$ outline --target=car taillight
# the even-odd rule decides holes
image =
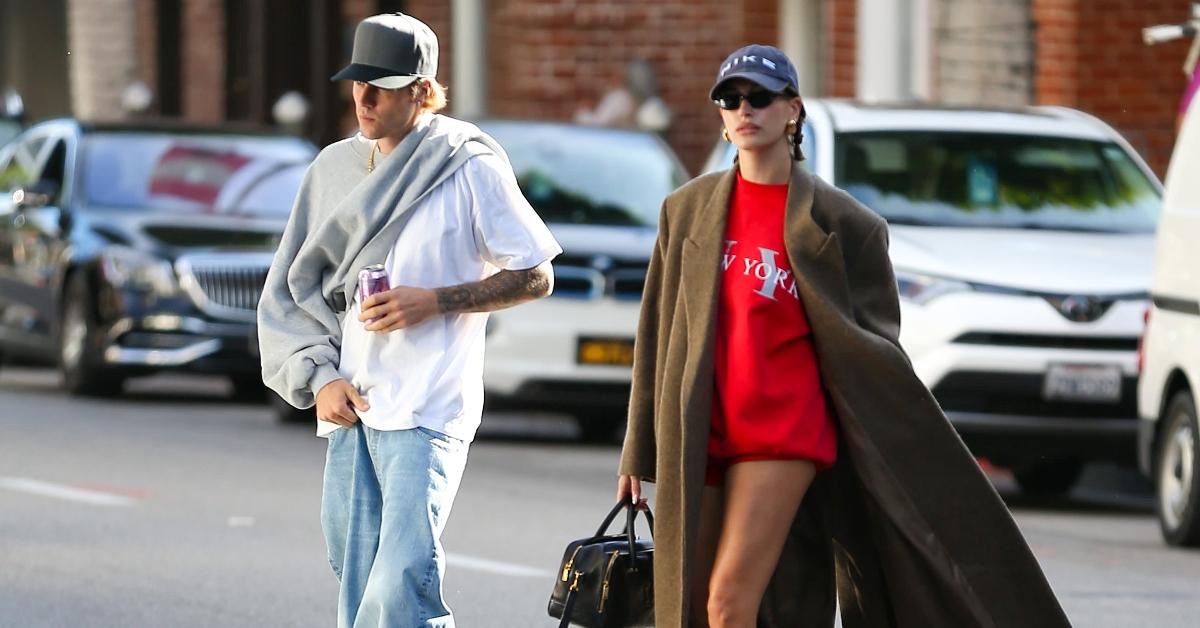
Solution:
[[[1140,377],[1144,369],[1145,341],[1152,310],[1152,305],[1147,305],[1144,311],[1143,319],[1144,323],[1142,333],[1139,337],[1137,353],[1137,371]]]

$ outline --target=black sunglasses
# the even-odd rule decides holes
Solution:
[[[785,94],[762,90],[743,95],[737,92],[730,92],[719,95],[713,102],[719,107],[726,110],[735,110],[739,109],[743,99],[753,108],[758,109],[762,109],[767,107]]]

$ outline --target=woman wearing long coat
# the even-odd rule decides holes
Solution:
[[[1069,622],[1005,506],[912,368],[899,342],[900,310],[885,221],[844,193],[806,172],[797,161],[803,106],[795,90],[795,70],[780,50],[754,45],[735,52],[723,66],[714,89],[728,136],[739,148],[739,160],[732,170],[696,178],[665,199],[646,284],[636,344],[629,422],[619,469],[618,498],[640,500],[640,481],[656,482],[655,573],[656,625],[662,628],[697,626],[768,626],[782,628],[832,626],[837,601],[845,628],[1069,627]],[[782,220],[786,262],[807,322],[829,417],[836,426],[836,462],[827,468],[802,461],[781,461],[758,483],[734,480],[733,470],[751,463],[730,466],[721,516],[735,527],[712,533],[711,522],[710,442],[721,365],[716,360],[727,220],[737,187],[756,177],[787,185]],[[737,608],[748,601],[755,604],[749,618]],[[722,573],[722,564],[738,566],[738,573]]]

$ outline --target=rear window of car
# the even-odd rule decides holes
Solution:
[[[1129,233],[1154,233],[1161,205],[1160,190],[1123,148],[1115,143],[1069,138],[996,134],[924,132],[841,133],[837,140],[835,175],[836,184],[894,224],[990,228],[1010,228]]]
[[[671,150],[653,136],[621,130],[546,124],[495,122],[479,125],[503,146],[509,157],[523,193],[544,221],[551,223],[589,224],[627,226],[656,226],[663,199],[685,181],[685,175]]]
[[[284,217],[289,214],[305,170],[315,155],[315,148],[297,138],[243,135],[205,135],[128,132],[96,132],[86,136],[82,144],[81,191],[89,205],[134,210],[150,208],[182,212],[274,216]]]

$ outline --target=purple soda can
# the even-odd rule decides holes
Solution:
[[[369,296],[389,290],[390,288],[387,272],[383,264],[373,264],[362,268],[359,272],[358,277],[358,288],[357,286],[359,304],[361,308]],[[372,322],[376,319],[372,319],[366,322]]]

